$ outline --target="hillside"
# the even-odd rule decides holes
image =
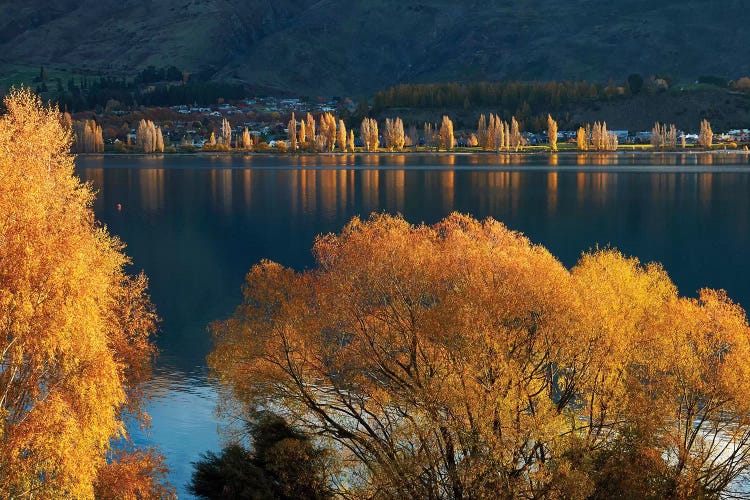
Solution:
[[[734,78],[750,73],[750,61],[741,35],[750,21],[750,12],[742,1],[707,2],[696,0],[613,0],[605,3],[595,0],[522,0],[511,2],[425,0],[419,3],[388,0],[140,0],[11,0],[0,3],[0,73],[8,73],[19,67],[82,68],[127,76],[149,65],[174,65],[191,72],[205,71],[217,79],[237,79],[257,87],[310,95],[360,95],[401,82],[456,81],[511,79],[623,80],[629,73],[662,73],[689,80],[708,73]]]

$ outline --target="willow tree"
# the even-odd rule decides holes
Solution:
[[[750,465],[750,332],[743,311],[721,292],[703,290],[697,299],[682,298],[660,265],[643,265],[610,249],[585,255],[570,272],[546,250],[491,219],[481,222],[455,214],[432,226],[413,226],[397,216],[373,215],[369,221],[353,220],[337,235],[320,236],[314,246],[317,267],[301,274],[267,261],[253,267],[247,277],[244,301],[231,319],[212,325],[217,347],[208,360],[216,377],[229,388],[244,417],[270,407],[281,410],[293,425],[326,441],[340,454],[341,476],[331,482],[350,496],[393,498],[607,498],[626,492],[640,498],[716,497]]]
[[[130,491],[143,497],[165,497],[171,493],[160,482],[165,472],[161,458],[152,452],[129,453],[113,451],[112,441],[125,438],[124,419],[127,414],[142,415],[140,385],[148,378],[155,349],[150,340],[158,322],[146,291],[146,277],[126,275],[124,269],[129,260],[122,252],[122,244],[95,221],[91,207],[93,192],[74,175],[74,162],[70,155],[71,131],[62,127],[56,110],[44,106],[29,90],[12,90],[5,100],[6,113],[0,117],[0,169],[4,178],[0,186],[0,317],[2,332],[0,339],[0,498],[85,498],[117,496],[116,477],[131,477]]]

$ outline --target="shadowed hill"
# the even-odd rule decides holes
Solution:
[[[367,93],[399,82],[458,81],[517,79],[623,80],[630,73],[663,73],[690,79],[706,73],[734,77],[750,73],[750,58],[745,54],[743,37],[750,15],[743,1],[729,0],[724,2],[624,0],[601,2],[597,0],[492,2],[435,0],[418,3],[389,0],[91,0],[75,1],[11,0],[0,5],[0,70],[15,65],[62,65],[129,74],[147,66],[175,65],[192,72],[209,71],[216,78],[241,80],[256,86],[311,95],[353,95]]]

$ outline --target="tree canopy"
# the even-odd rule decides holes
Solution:
[[[340,470],[330,485],[347,496],[389,498],[609,498],[614,494],[633,498],[716,497],[747,469],[750,446],[750,332],[743,310],[720,291],[702,289],[697,298],[682,297],[659,264],[644,265],[609,248],[588,253],[569,271],[545,249],[490,218],[482,222],[454,213],[434,225],[413,226],[398,216],[374,215],[366,221],[355,218],[339,233],[319,237],[314,244],[316,268],[299,273],[266,260],[249,270],[243,301],[231,318],[213,325],[216,347],[208,361],[215,375],[247,416],[262,408],[279,408],[291,424],[337,451]]]
[[[141,383],[150,376],[155,348],[150,339],[157,326],[157,317],[148,295],[145,275],[130,276],[123,270],[128,260],[122,251],[123,245],[95,220],[91,206],[93,192],[75,176],[70,152],[71,134],[56,110],[44,106],[28,89],[12,90],[3,103],[7,111],[0,118],[0,357],[0,498],[86,498],[101,497],[134,498],[171,496],[171,489],[163,484],[165,471],[162,459],[155,451],[126,452],[121,444],[116,452],[113,443],[126,437],[123,419],[127,413],[143,417]],[[120,490],[115,481],[130,477],[128,489]]]

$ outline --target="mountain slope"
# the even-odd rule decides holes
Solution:
[[[750,21],[750,12],[741,0],[707,1],[593,0],[518,0],[514,2],[353,0],[58,0],[51,5],[45,0],[11,0],[0,5],[0,68],[21,64],[79,67],[128,74],[149,65],[174,65],[192,72],[210,69],[217,78],[239,79],[254,85],[314,95],[367,93],[400,82],[501,79],[563,79],[622,80],[630,73],[663,73],[691,79],[706,73],[734,77],[750,73],[750,57],[744,49],[744,34]]]

